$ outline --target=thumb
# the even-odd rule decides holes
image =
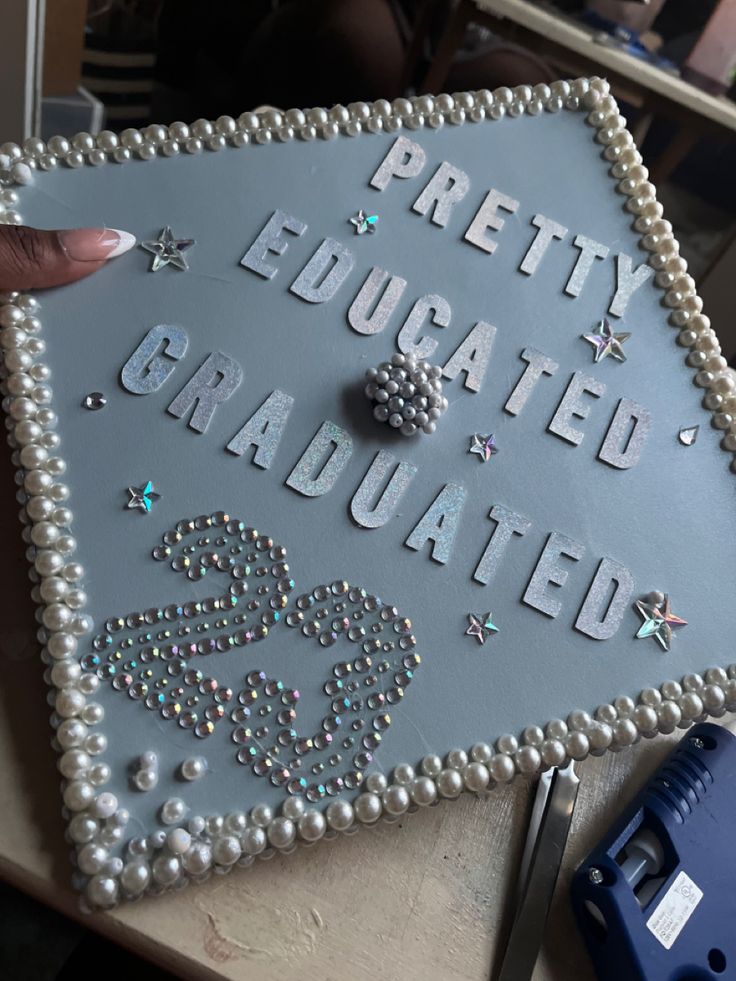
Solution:
[[[97,270],[108,260],[122,254],[135,245],[135,237],[128,232],[103,228],[92,228],[52,231],[45,231],[23,226],[0,225],[0,290],[23,290],[58,286],[78,280]]]

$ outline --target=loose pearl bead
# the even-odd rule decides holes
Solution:
[[[421,768],[424,775],[431,777],[435,777],[442,771],[442,762],[440,757],[434,754],[430,754],[422,759]]]
[[[348,828],[353,824],[354,814],[352,806],[346,801],[333,801],[328,807],[326,813],[326,818],[330,827],[338,831],[342,831]]]
[[[68,827],[69,835],[72,841],[78,844],[82,844],[90,842],[95,838],[99,830],[99,825],[97,821],[87,815],[77,814],[71,820]]]
[[[300,837],[304,840],[310,842],[316,841],[323,837],[327,828],[326,820],[321,812],[314,810],[309,810],[300,817],[298,821],[298,832]]]
[[[58,768],[64,777],[70,780],[79,779],[84,776],[90,765],[91,759],[87,753],[79,749],[73,749],[65,752],[60,758],[58,762]]]
[[[699,695],[694,692],[685,692],[680,698],[678,703],[681,710],[683,719],[687,720],[696,718],[703,713],[703,702]]]
[[[306,809],[306,804],[303,798],[299,797],[289,797],[284,803],[282,807],[282,812],[283,816],[293,821],[297,821],[304,813]]]
[[[62,749],[67,749],[77,747],[83,744],[87,736],[87,726],[78,719],[72,719],[62,722],[57,731],[57,738]]]
[[[459,796],[463,789],[463,780],[461,775],[457,769],[452,768],[442,770],[437,778],[437,786],[439,794],[443,797],[452,799]]]
[[[54,705],[55,711],[63,718],[70,718],[81,714],[85,706],[86,701],[84,696],[77,688],[70,688],[59,691],[56,697]]]

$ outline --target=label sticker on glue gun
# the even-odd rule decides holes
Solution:
[[[676,940],[703,896],[703,891],[681,870],[645,924],[665,949],[669,950]]]

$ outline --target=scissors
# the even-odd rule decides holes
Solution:
[[[572,762],[564,768],[554,767],[542,774],[538,784],[520,867],[516,896],[515,915],[499,973],[492,976],[492,981],[527,981],[531,978],[542,942],[550,905],[557,879],[569,831],[580,782]]]

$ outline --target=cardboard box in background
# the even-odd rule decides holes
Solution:
[[[43,61],[43,96],[67,96],[76,92],[80,82],[85,22],[87,14],[87,0],[46,0],[45,47]]]

